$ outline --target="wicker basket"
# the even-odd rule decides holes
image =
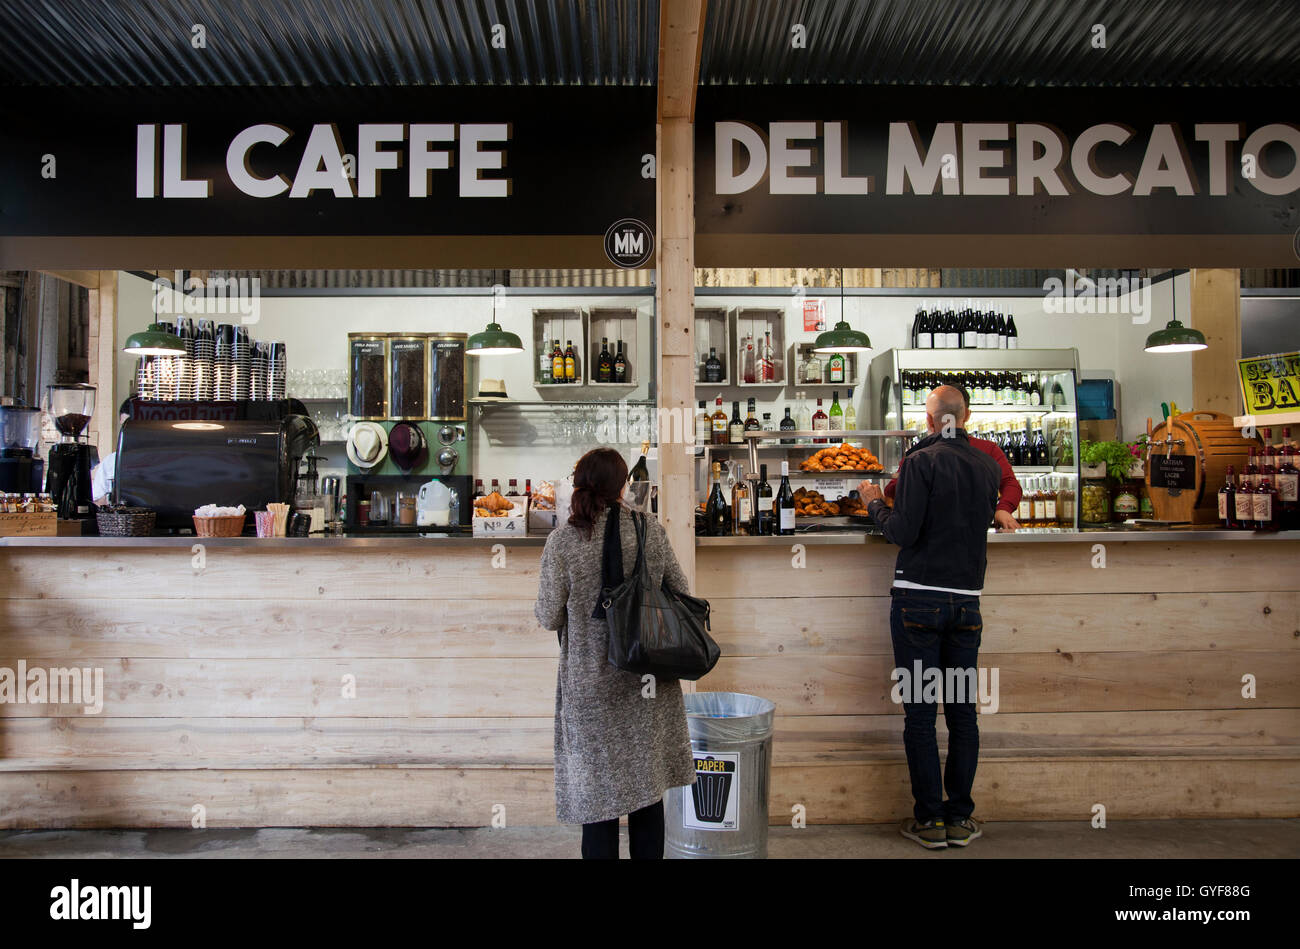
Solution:
[[[247,515],[236,515],[219,517],[193,517],[196,537],[238,537],[243,533]]]
[[[97,511],[96,517],[99,534],[103,536],[126,537],[143,537],[153,535],[156,523],[156,513],[153,509],[124,507],[124,508],[104,508]]]

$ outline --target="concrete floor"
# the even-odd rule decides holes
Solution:
[[[297,828],[177,830],[49,830],[0,832],[0,858],[120,858],[312,858],[577,858],[581,831],[571,827],[520,827],[494,830],[481,828]],[[1300,855],[1300,820],[1171,821],[1111,822],[1106,829],[1094,829],[1086,822],[1039,822],[986,824],[984,836],[964,849],[927,851],[900,836],[895,825],[811,826],[805,829],[771,828],[769,836],[770,858],[899,858],[950,859],[1058,857],[1109,858],[1294,858]],[[626,828],[622,832],[622,854],[627,857]]]

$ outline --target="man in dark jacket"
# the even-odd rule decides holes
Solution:
[[[886,507],[880,487],[872,481],[858,486],[870,514],[889,540],[899,546],[892,591],[891,632],[896,665],[896,695],[901,693],[905,713],[904,742],[914,800],[914,819],[903,823],[902,834],[930,849],[966,845],[982,833],[972,816],[974,806],[971,794],[978,756],[976,665],[982,630],[979,602],[985,574],[987,534],[998,500],[1000,473],[997,461],[972,446],[963,425],[967,410],[960,390],[948,385],[935,389],[926,400],[928,436],[912,446],[900,468],[894,507]],[[941,783],[935,725],[937,700],[942,698],[949,737],[947,760]],[[936,694],[922,686],[937,677],[943,687]]]

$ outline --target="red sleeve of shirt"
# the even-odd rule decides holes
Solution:
[[[997,509],[1012,513],[1016,511],[1022,496],[1022,492],[1013,470],[1003,451],[992,441],[973,437],[969,439],[972,446],[993,458],[998,463],[1002,473],[1000,488],[1000,495]]]

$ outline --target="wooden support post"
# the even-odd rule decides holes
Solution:
[[[116,306],[117,272],[105,271],[100,273],[97,288],[89,290],[89,328],[87,354],[89,365],[89,383],[97,388],[95,409],[89,428],[89,440],[97,446],[101,460],[115,448],[118,403],[114,387],[116,359]]]
[[[682,441],[674,443],[661,439],[659,449],[660,490],[659,514],[684,574],[695,584],[695,460],[691,446],[694,430],[694,139],[693,116],[705,11],[704,0],[661,0],[660,25],[658,122],[656,141],[656,312],[658,320],[658,406],[661,418],[660,432],[682,432]]]
[[[1200,410],[1213,410],[1237,417],[1242,411],[1236,362],[1241,352],[1240,269],[1192,269],[1189,274],[1190,286],[1190,318],[1187,324],[1204,334],[1209,348],[1192,354],[1192,376],[1193,408]]]

